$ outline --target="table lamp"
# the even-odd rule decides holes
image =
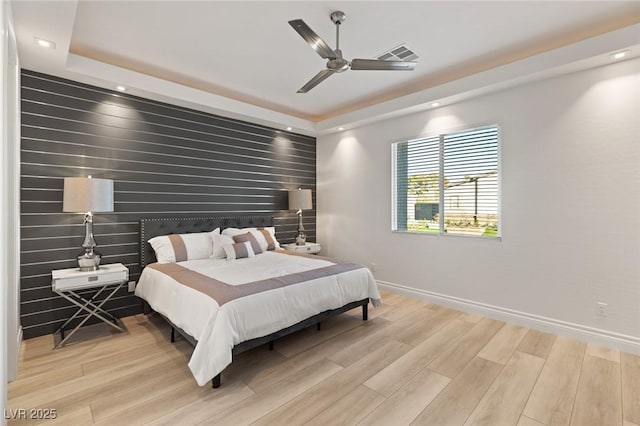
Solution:
[[[312,209],[312,191],[309,189],[299,189],[289,191],[288,195],[289,205],[289,210],[297,210],[298,220],[298,233],[296,237],[296,245],[305,245],[306,241],[306,236],[303,224],[302,215],[302,210],[307,210]]]
[[[84,213],[85,235],[84,241],[82,245],[83,251],[78,257],[78,263],[80,271],[93,271],[99,269],[101,255],[94,249],[97,245],[94,238],[92,229],[93,219],[93,213],[98,212],[112,212],[114,207],[113,196],[113,181],[108,179],[100,179],[89,177],[64,177],[63,212]]]

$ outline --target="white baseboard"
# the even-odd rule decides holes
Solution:
[[[20,354],[22,345],[23,335],[23,330],[22,326],[19,326],[17,334],[16,344],[15,351],[15,357],[9,356],[7,360],[9,365],[7,365],[7,381],[10,382],[15,381],[17,377],[18,363],[20,358]]]
[[[483,303],[405,286],[393,283],[377,280],[380,288],[389,292],[398,294],[446,306],[463,311],[543,331],[576,339],[582,341],[616,349],[633,354],[640,355],[640,337],[631,336],[569,322],[541,316]]]

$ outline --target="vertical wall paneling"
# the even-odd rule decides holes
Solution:
[[[137,280],[140,273],[138,246],[139,238],[139,218],[144,217],[187,217],[246,214],[274,216],[278,239],[285,242],[294,241],[297,225],[295,213],[287,210],[287,190],[301,187],[313,190],[314,210],[303,214],[310,241],[315,241],[316,142],[314,138],[166,104],[29,71],[23,69],[21,84],[22,101],[21,114],[21,318],[25,338],[50,333],[75,310],[51,291],[50,270],[74,267],[84,235],[82,214],[62,213],[63,177],[90,175],[114,180],[115,212],[94,215],[94,231],[104,263],[122,263],[129,267],[132,280]],[[125,288],[107,306],[121,317],[141,311],[138,302]]]

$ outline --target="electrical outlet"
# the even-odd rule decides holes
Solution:
[[[596,310],[597,316],[602,317],[607,317],[607,307],[608,307],[607,303],[601,302],[597,302],[596,305]]]
[[[129,281],[128,284],[128,291],[131,292],[135,292],[136,284],[136,282],[134,281]]]

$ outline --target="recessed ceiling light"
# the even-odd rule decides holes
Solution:
[[[287,127],[286,129],[287,131],[291,131],[292,129],[292,127]]]
[[[437,107],[441,105],[439,102],[433,102],[431,105],[431,107]]]
[[[341,131],[345,130],[344,127],[339,127],[338,130]]]
[[[126,91],[126,87],[122,86],[123,85],[118,85],[117,87],[116,85],[116,90],[121,91],[119,92],[124,92]]]
[[[43,39],[36,37],[34,37],[34,42],[39,46],[44,48],[55,49],[56,47],[55,43],[54,42]]]
[[[630,52],[629,50],[625,50],[623,51],[617,52],[610,55],[611,58],[615,60],[620,59],[621,59],[627,56]]]

